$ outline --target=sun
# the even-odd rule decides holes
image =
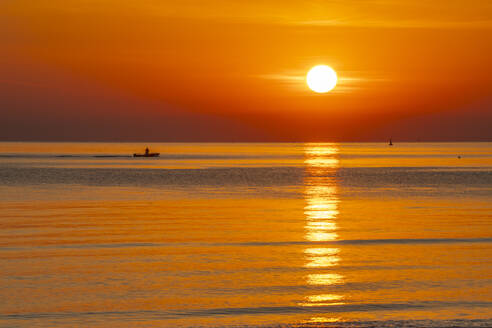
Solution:
[[[337,82],[337,75],[335,71],[331,67],[324,65],[319,65],[309,69],[311,70],[307,73],[306,80],[309,88],[315,92],[320,93],[325,93],[330,91],[336,86]]]

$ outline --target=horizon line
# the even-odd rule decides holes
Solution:
[[[42,143],[386,143],[390,140],[389,139],[361,140],[352,140],[348,141],[332,140],[293,140],[289,141],[283,140],[272,141],[267,140],[261,141],[235,140],[223,141],[225,140],[200,140],[202,141],[194,140],[168,141],[158,140],[148,140],[144,141],[140,140],[83,140],[7,140],[0,140],[0,143],[10,143],[8,142],[17,143],[25,142]],[[391,138],[393,143],[470,143],[483,142],[488,143],[492,142],[492,138],[485,140],[481,139],[473,140],[452,140],[430,139],[417,140],[403,139],[400,140]]]

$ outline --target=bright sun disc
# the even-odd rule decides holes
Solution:
[[[331,67],[324,65],[319,65],[312,68],[308,73],[306,78],[309,88],[315,92],[320,93],[325,93],[331,90],[336,86],[337,82],[337,76],[335,71]]]

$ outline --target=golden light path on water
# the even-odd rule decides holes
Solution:
[[[306,203],[304,211],[306,221],[305,226],[305,239],[312,243],[334,241],[339,238],[337,231],[338,200],[336,181],[334,176],[339,164],[337,157],[338,149],[335,144],[309,144],[304,148],[306,172],[304,196]],[[319,246],[304,249],[306,261],[305,267],[311,269],[320,269],[315,273],[310,273],[305,277],[308,285],[319,287],[321,291],[326,287],[343,283],[344,277],[335,270],[340,261],[340,248]],[[343,304],[344,296],[336,293],[321,293],[307,296],[301,306],[311,307],[337,305]],[[336,322],[339,318],[327,317],[312,317],[309,322]]]

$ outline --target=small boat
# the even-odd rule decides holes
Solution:
[[[146,152],[142,154],[136,153],[133,154],[133,157],[159,157],[160,153],[150,153],[149,148],[146,148],[145,151]]]
[[[390,139],[389,142],[389,146],[393,146],[392,139]]]
[[[159,157],[160,155],[160,153],[155,153],[141,154],[135,153],[134,152],[133,157]]]

